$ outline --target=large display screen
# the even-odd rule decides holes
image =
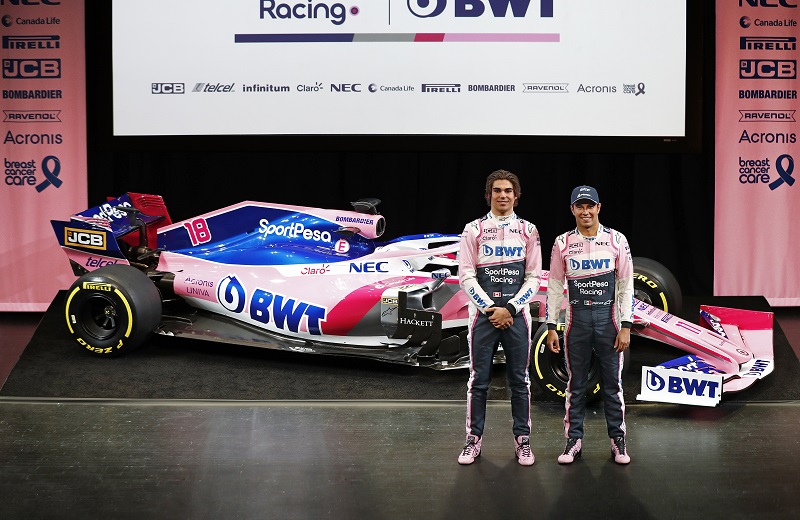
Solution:
[[[384,136],[572,136],[685,138],[687,134],[687,1],[683,0],[228,0],[112,0],[113,130],[114,136],[238,136],[247,135]]]

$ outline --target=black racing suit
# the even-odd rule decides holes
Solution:
[[[569,438],[582,438],[590,363],[593,349],[600,362],[602,393],[609,437],[613,438],[625,435],[624,401],[621,380],[623,354],[615,352],[614,343],[620,327],[631,327],[633,319],[633,266],[628,242],[623,234],[601,225],[596,237],[585,237],[577,229],[558,236],[552,249],[547,301],[547,321],[549,330],[555,330],[562,306],[565,278],[568,288],[569,303],[566,308],[566,327],[564,337],[564,346],[569,378],[566,395],[565,436]]]

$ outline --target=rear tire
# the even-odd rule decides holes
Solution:
[[[671,272],[662,264],[652,259],[641,257],[633,257],[634,269],[634,297],[639,300],[665,311],[674,314],[679,313],[682,306],[682,294],[679,284]]]
[[[142,271],[127,265],[109,265],[81,276],[70,288],[66,297],[65,310],[68,330],[83,349],[105,357],[117,356],[133,350],[141,345],[160,323],[162,303],[160,293],[151,280]]]

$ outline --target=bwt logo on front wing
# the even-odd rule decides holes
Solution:
[[[452,11],[453,16],[457,18],[476,18],[487,14],[487,6],[495,18],[503,18],[510,15],[517,18],[528,16],[530,6],[531,0],[406,0],[409,11],[415,16],[421,18],[430,18],[442,15],[448,7],[448,1],[453,6]],[[539,0],[539,16],[543,18],[552,18],[554,0]]]

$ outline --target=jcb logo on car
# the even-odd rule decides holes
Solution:
[[[81,230],[67,227],[65,230],[65,237],[64,246],[71,246],[102,250],[106,250],[106,236],[104,232],[100,232],[87,230]]]

